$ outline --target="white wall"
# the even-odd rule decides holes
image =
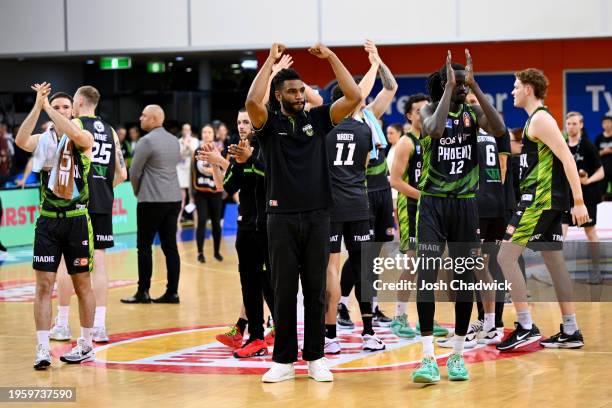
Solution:
[[[0,0],[0,54],[29,54],[65,51],[64,13],[63,0]]]
[[[281,41],[291,47],[305,47],[319,40],[331,45],[361,45],[366,37],[380,44],[411,44],[477,41],[498,41],[524,39],[551,39],[612,36],[612,1],[608,0],[454,0],[219,0],[65,0],[0,0],[0,56],[59,55],[76,55],[118,52],[194,51],[268,48],[273,41]]]

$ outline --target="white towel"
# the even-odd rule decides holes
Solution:
[[[42,170],[49,171],[53,166],[55,162],[54,159],[57,153],[58,142],[54,128],[52,125],[40,136],[38,144],[33,154],[33,171],[38,173]]]

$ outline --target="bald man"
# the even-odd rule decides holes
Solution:
[[[147,105],[140,116],[140,127],[148,133],[139,140],[130,170],[130,178],[137,201],[137,228],[138,272],[139,276],[138,289],[135,295],[121,300],[124,303],[179,303],[178,288],[180,269],[180,260],[176,242],[177,220],[181,205],[181,196],[176,169],[180,159],[180,149],[178,139],[163,128],[164,112],[159,105]],[[152,273],[152,256],[151,247],[156,233],[159,233],[162,250],[166,258],[167,276],[167,291],[159,298],[151,299],[149,292]]]

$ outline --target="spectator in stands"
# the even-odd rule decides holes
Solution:
[[[15,150],[12,135],[8,131],[7,123],[0,123],[0,188],[3,188],[6,182],[9,181],[12,175],[12,169]]]
[[[604,200],[612,200],[612,116],[605,116],[602,120],[602,133],[597,136],[595,140],[595,146],[599,152],[602,164],[604,168],[605,176],[603,184],[604,194]]]
[[[186,204],[191,178],[191,164],[192,158],[196,150],[199,146],[199,142],[197,135],[193,135],[191,124],[186,123],[182,125],[181,135],[179,139],[181,160],[177,166],[177,172],[179,184],[181,191],[181,195],[182,199],[181,204],[181,208],[178,219],[178,229],[181,230],[181,224],[184,208]]]

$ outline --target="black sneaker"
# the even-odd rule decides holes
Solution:
[[[343,303],[339,303],[337,309],[337,325],[343,327],[341,328],[354,329],[355,326],[350,317],[350,315],[348,309]]]
[[[7,252],[7,248],[0,242],[0,252]]]
[[[385,315],[381,309],[380,309],[377,305],[373,314],[373,326],[378,327],[390,327],[392,320],[392,319]]]
[[[217,261],[222,262],[223,260],[223,258],[221,254],[220,253],[216,253],[215,252],[214,257]]]
[[[556,334],[545,340],[540,341],[540,345],[546,348],[555,348],[576,349],[580,348],[584,346],[584,342],[583,337],[580,330],[576,330],[573,334],[569,335],[565,334],[563,330],[563,323],[560,326],[560,332]]]
[[[497,350],[504,352],[514,351],[522,347],[532,343],[538,340],[542,337],[537,327],[534,323],[531,330],[527,330],[522,327],[518,322],[515,322],[515,330],[506,338],[502,342],[496,346]]]
[[[203,264],[204,262],[205,264],[205,258],[203,254],[204,253],[199,253],[197,256],[197,260],[198,262]]]

